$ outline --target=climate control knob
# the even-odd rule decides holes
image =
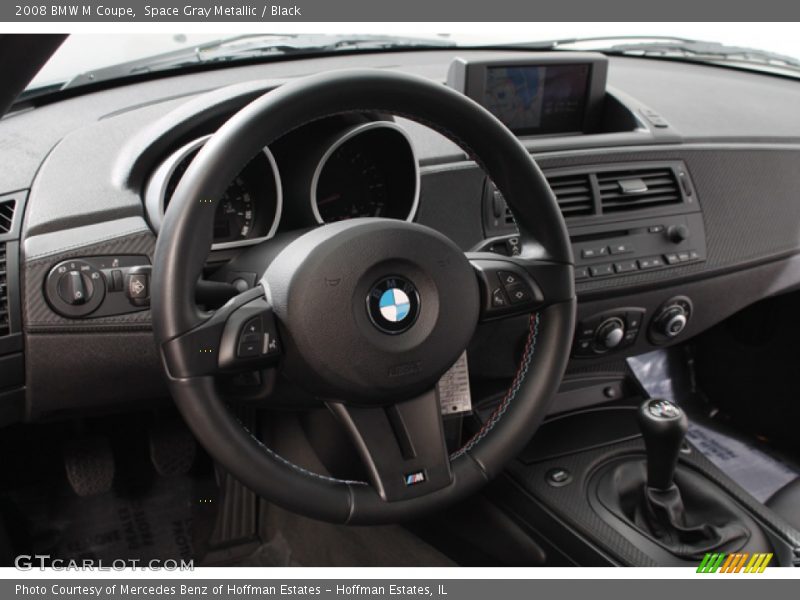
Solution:
[[[625,327],[623,321],[619,318],[614,317],[607,319],[601,323],[596,332],[595,341],[596,347],[601,350],[610,350],[617,347],[623,340],[625,332]]]
[[[672,338],[677,336],[684,330],[688,320],[686,315],[682,308],[678,307],[674,307],[666,312],[659,321],[658,326],[662,334],[668,337]]]
[[[690,299],[684,296],[677,296],[664,303],[656,312],[650,325],[649,334],[650,340],[656,344],[665,344],[670,342],[684,332],[691,317],[693,308]]]

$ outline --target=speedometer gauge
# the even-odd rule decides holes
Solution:
[[[282,187],[274,157],[267,147],[249,161],[228,186],[217,204],[213,228],[213,249],[222,249],[256,243],[275,234],[282,211]],[[210,136],[194,140],[176,151],[161,164],[150,179],[145,194],[148,216],[154,228],[158,231],[165,210],[181,179],[194,158]]]

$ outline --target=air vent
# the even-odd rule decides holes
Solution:
[[[554,193],[563,216],[567,218],[594,214],[594,205],[591,182],[588,174],[551,176],[547,177],[549,185]]]
[[[678,181],[673,170],[667,166],[662,168],[636,169],[596,173],[602,212],[606,214],[683,203]]]
[[[12,230],[13,224],[13,219],[17,200],[10,199],[0,202],[0,234],[8,233]]]
[[[8,286],[7,285],[7,267],[6,244],[0,242],[0,336],[5,336],[10,333],[9,319]]]

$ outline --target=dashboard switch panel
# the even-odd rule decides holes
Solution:
[[[573,352],[573,356],[580,358],[589,358],[621,350],[632,345],[637,341],[646,310],[642,308],[632,307],[627,307],[605,311],[584,319],[577,325]]]
[[[124,256],[106,256],[84,257],[63,261],[54,265],[49,272],[44,283],[45,296],[52,309],[62,316],[75,319],[93,318],[123,314],[142,310],[149,305],[149,277],[150,265],[149,258],[145,256],[126,255]]]

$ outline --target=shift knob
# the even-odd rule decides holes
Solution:
[[[660,490],[666,490],[672,486],[680,448],[688,428],[688,420],[683,410],[676,405],[666,400],[656,399],[645,400],[638,410],[638,420],[645,444],[647,456],[647,483],[648,487]]]

